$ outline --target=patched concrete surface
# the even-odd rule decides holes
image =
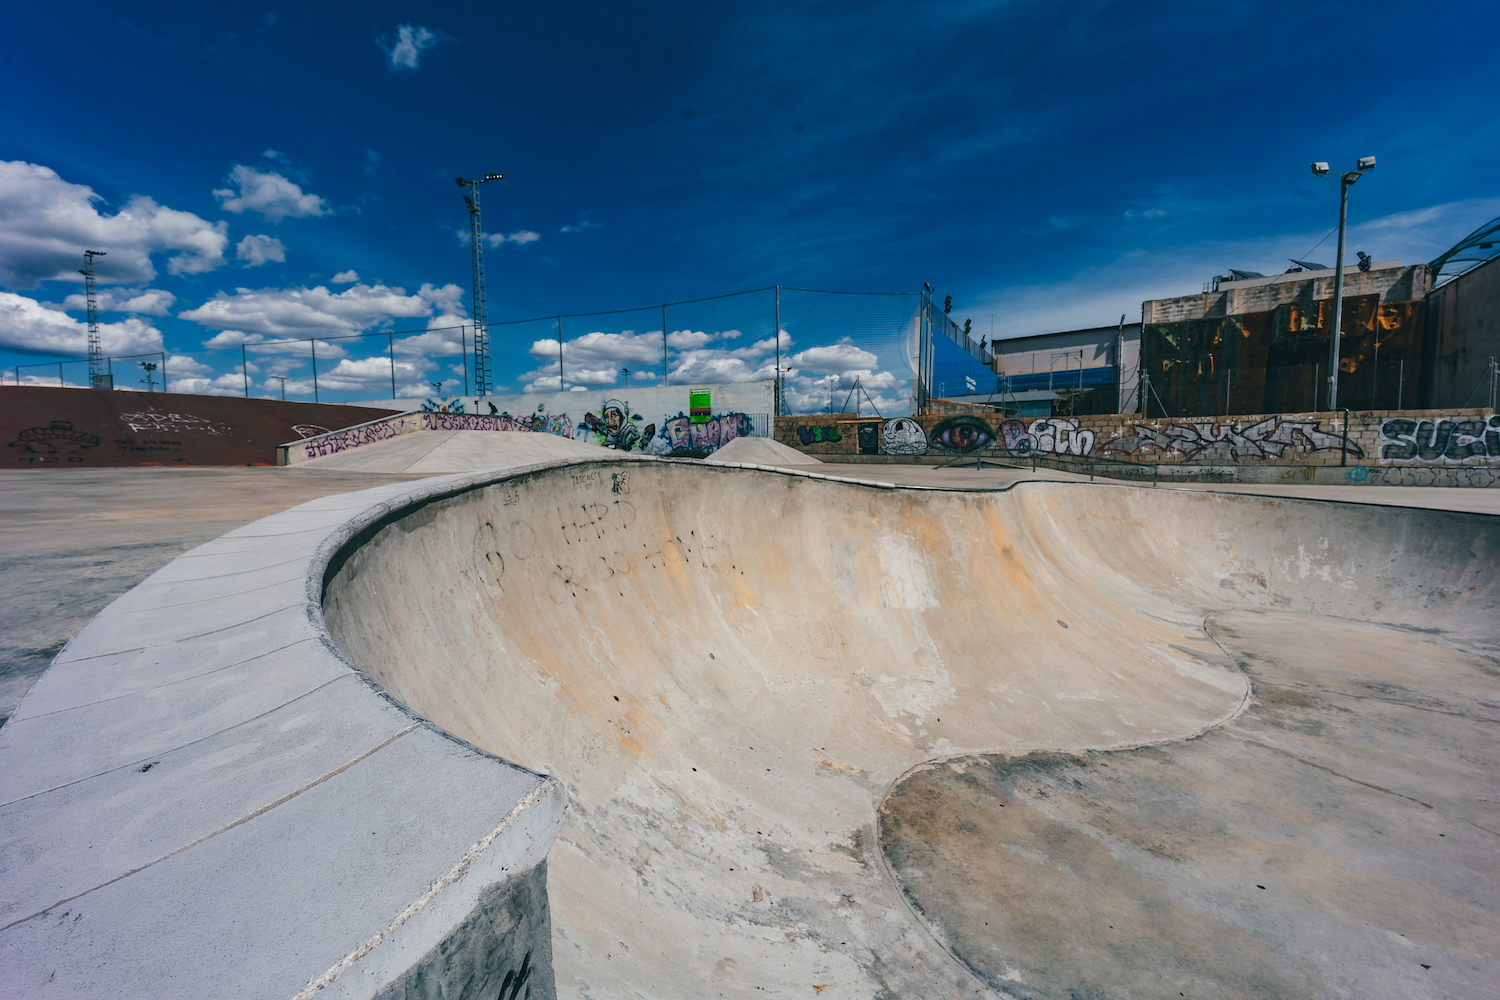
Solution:
[[[310,499],[418,477],[290,469],[206,468],[37,469],[0,471],[0,621],[0,726],[69,638],[108,604],[175,557],[238,526]]]
[[[1207,628],[1251,680],[1254,697],[1243,715],[1192,740],[1118,751],[963,757],[921,766],[898,782],[881,809],[881,843],[908,897],[941,938],[995,990],[1026,998],[1121,997],[1483,997],[1500,991],[1500,889],[1493,866],[1500,830],[1494,762],[1500,758],[1500,678],[1493,657],[1467,647],[1474,637],[1265,609],[1214,614]]]
[[[559,996],[951,996],[1362,995],[1395,964],[1365,961],[1389,930],[1462,967],[1453,995],[1481,995],[1494,980],[1495,880],[1477,860],[1492,847],[1494,658],[1500,531],[1489,517],[1082,482],[1030,482],[993,494],[884,489],[710,464],[598,462],[524,476],[399,513],[354,549],[328,584],[323,609],[340,649],[401,701],[469,742],[565,780],[572,805],[548,863]],[[933,785],[938,808],[914,807],[906,825],[889,826],[915,777],[880,815],[887,791],[915,767],[958,758],[988,768],[981,754],[1032,762],[1031,819],[1015,820],[956,785]],[[1179,802],[1132,817],[1127,781],[1117,803],[1065,777],[1092,758],[1141,761],[1129,781],[1176,785],[1143,797]],[[940,825],[945,811],[969,809],[976,832],[1017,822],[1020,852],[974,851]],[[1072,921],[1119,910],[1142,950],[1075,935]],[[1127,840],[1157,822],[1165,861],[1192,869],[1175,884],[1158,877],[1154,853]],[[1434,862],[1418,847],[1463,823],[1468,845]],[[1372,698],[1345,746],[1329,735],[1358,691]],[[1267,884],[1218,913],[1220,884]],[[983,937],[984,905],[1001,908],[1014,923]],[[1120,830],[1095,838],[1082,826],[1118,814]],[[933,851],[934,876],[913,877],[919,851]],[[1291,714],[1263,715],[1274,686]],[[1198,807],[1216,794],[1231,800],[1220,817]],[[1331,770],[1327,794],[1298,775]],[[1280,885],[1286,917],[1271,913],[1272,881]],[[1198,958],[1164,969],[1181,943]],[[1433,691],[1411,674],[1433,660]],[[1219,758],[1190,756],[1220,742],[1230,749]],[[882,834],[908,853],[887,862]]]

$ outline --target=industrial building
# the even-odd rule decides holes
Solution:
[[[1327,402],[1335,268],[1300,264],[1274,276],[1235,270],[1211,280],[1200,293],[1144,301],[1139,322],[1006,339],[968,352],[981,359],[995,378],[967,378],[960,392],[939,385],[940,396],[993,406],[1023,418],[1139,412],[1154,416],[1211,416],[1319,411]],[[1432,262],[1410,265],[1360,254],[1360,264],[1345,270],[1341,327],[1338,404],[1353,410],[1446,409],[1496,405],[1500,382],[1500,262],[1496,262],[1500,218],[1477,229]]]

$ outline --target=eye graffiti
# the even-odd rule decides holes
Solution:
[[[942,448],[963,452],[972,451],[983,447],[995,439],[995,432],[985,421],[973,416],[956,416],[943,420],[933,428],[930,438],[933,444]]]

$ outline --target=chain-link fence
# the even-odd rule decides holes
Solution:
[[[776,380],[781,414],[808,413],[833,409],[852,396],[887,417],[906,413],[911,403],[918,353],[920,293],[862,293],[773,286],[743,292],[634,308],[491,322],[488,328],[494,393],[531,392]],[[264,339],[249,337],[226,352],[208,354],[212,366],[184,357],[171,366],[169,389],[328,402],[468,394],[473,381],[473,324],[444,316],[422,330],[381,330],[357,335],[339,331],[302,338]],[[54,371],[86,361],[69,360],[22,367]],[[17,369],[14,382],[42,381]]]
[[[509,382],[496,375],[507,391],[549,391],[604,388],[619,385],[689,385],[772,379],[778,382],[781,413],[821,412],[840,405],[852,393],[881,412],[905,413],[912,395],[919,296],[914,293],[857,293],[774,286],[766,288],[646,307],[490,323],[489,334],[497,374],[510,361],[525,358],[531,366],[514,372]]]
[[[1329,385],[1327,364],[1319,364],[1258,368],[1222,368],[1216,371],[1199,359],[1181,360],[1165,359],[1145,363],[1145,413],[1154,416],[1208,417],[1246,414],[1320,412],[1327,408]],[[1355,411],[1446,408],[1495,407],[1500,374],[1492,360],[1477,372],[1463,369],[1455,359],[1418,359],[1351,362],[1341,364],[1337,387],[1337,406]]]

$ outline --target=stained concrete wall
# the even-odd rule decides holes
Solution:
[[[1162,323],[1238,314],[1269,311],[1285,303],[1331,299],[1334,292],[1334,269],[1304,272],[1236,282],[1221,282],[1217,291],[1145,301],[1142,307],[1142,323]],[[1430,288],[1431,277],[1425,264],[1400,267],[1398,262],[1380,262],[1367,272],[1346,268],[1343,294],[1347,298],[1375,293],[1382,303],[1422,299]]]
[[[1428,297],[1428,356],[1438,362],[1429,369],[1433,405],[1458,407],[1468,404],[1488,402],[1489,388],[1485,374],[1492,357],[1500,357],[1500,258],[1494,258],[1436,289]]]

